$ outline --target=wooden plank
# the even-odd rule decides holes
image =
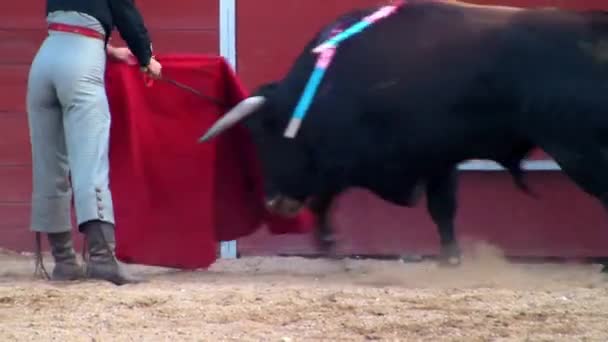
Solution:
[[[190,30],[186,31],[170,30],[151,30],[150,34],[153,42],[154,52],[159,54],[188,53],[198,54],[202,53],[215,54],[219,54],[219,34],[216,28],[208,30]],[[115,33],[112,37],[112,43],[116,45],[125,46],[126,45],[119,35]]]
[[[22,113],[0,113],[0,137],[3,137],[0,140],[0,167],[4,166],[31,165],[31,152],[29,138],[28,124],[26,114]]]
[[[154,29],[150,30],[153,41],[153,46],[157,52],[168,53],[213,53],[217,54],[219,51],[219,34],[216,27],[212,29],[180,31],[182,30],[164,30]],[[3,56],[2,60],[2,64],[30,64],[47,33],[46,29],[23,30],[25,29],[14,29],[12,30],[0,30],[0,55]],[[113,32],[112,42],[116,44],[125,45],[117,32]]]
[[[0,221],[0,248],[19,251],[32,251],[34,246],[34,234],[29,230],[30,214],[30,203],[0,203],[0,217],[3,217]]]
[[[19,166],[0,166],[0,202],[21,203],[29,202],[31,199],[32,183],[31,179],[32,175],[31,165],[23,165]],[[0,217],[0,222],[4,219],[1,215]]]
[[[3,232],[7,230],[28,228],[29,224],[30,204],[29,202],[19,203],[4,203],[0,202],[0,217],[2,217],[2,220],[0,220],[0,236],[4,235]]]
[[[346,1],[342,0],[311,0],[307,1],[293,0],[258,0],[254,1],[237,1],[237,66],[239,77],[248,88],[252,89],[267,81],[280,78],[288,69],[293,61],[307,42],[317,30],[336,18],[340,14],[355,8],[377,5],[377,0]]]
[[[22,49],[22,55],[13,54],[11,58],[13,62],[26,62],[23,64],[0,64],[0,111],[20,113],[25,111],[25,100],[27,81],[27,77],[32,50],[30,45],[24,44],[30,48]],[[170,31],[162,30],[160,31],[153,31],[155,52],[158,53],[200,53],[219,54],[219,43],[217,31]],[[119,45],[124,43],[118,40]]]
[[[26,29],[39,29],[44,28],[45,24],[44,15],[45,12],[46,2],[35,0],[21,0],[8,3],[9,2],[4,1],[5,4],[0,11],[0,30],[15,29],[15,28]]]
[[[174,1],[168,6],[166,0],[146,0],[137,2],[145,21],[146,25],[150,28],[173,29],[215,29],[219,26],[218,21],[219,5],[217,0],[184,0]],[[10,6],[6,5],[0,11],[0,30],[5,29],[35,29],[44,28],[46,24],[45,19],[45,2],[37,0],[23,0],[21,1],[11,2]]]
[[[45,29],[13,29],[11,30],[0,30],[0,54],[2,57],[2,64],[30,64],[46,34],[47,34]]]
[[[0,64],[0,112],[25,113],[26,109],[25,103],[25,99],[29,66],[25,65],[4,65]]]
[[[219,26],[219,2],[216,0],[186,0],[172,1],[169,6],[166,0],[146,0],[137,2],[144,18],[146,25],[151,29],[190,30],[196,30],[207,29],[216,30]]]

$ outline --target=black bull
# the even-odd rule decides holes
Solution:
[[[296,138],[284,138],[283,133],[317,59],[311,49],[326,38],[329,31],[338,24],[348,25],[373,12],[376,8],[348,13],[318,33],[299,56],[284,79],[263,86],[221,118],[200,141],[206,141],[240,121],[249,129],[262,162],[268,209],[291,215],[306,203],[319,216],[318,239],[326,249],[332,244],[328,213],[334,197],[349,187],[367,188],[385,200],[404,206],[414,206],[422,186],[426,189],[428,210],[440,233],[442,261],[459,260],[460,252],[454,236],[454,218],[457,207],[456,190],[457,164],[470,159],[494,160],[508,169],[521,189],[525,189],[520,163],[534,147],[540,147],[554,158],[568,176],[584,191],[596,197],[608,208],[608,14],[601,12],[572,12],[553,9],[527,9],[471,5],[454,2],[410,1],[397,12],[340,45]]]

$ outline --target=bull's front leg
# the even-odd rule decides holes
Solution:
[[[336,240],[335,239],[334,231],[331,225],[330,213],[332,204],[336,194],[335,192],[327,192],[314,197],[310,202],[309,205],[310,210],[315,214],[317,221],[315,236],[318,247],[321,252],[327,256],[331,254],[335,251]]]
[[[427,209],[438,229],[441,244],[440,261],[440,266],[458,266],[461,262],[461,251],[455,237],[454,221],[457,208],[457,200],[456,196],[457,190],[457,169],[455,167],[437,174],[432,177],[427,184]]]

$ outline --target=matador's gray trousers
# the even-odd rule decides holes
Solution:
[[[101,220],[114,224],[114,214],[109,182],[109,163],[108,159],[110,116],[104,82],[106,62],[105,44],[102,40],[69,33],[51,31],[34,58],[29,74],[27,94],[27,108],[32,149],[33,183],[31,227],[33,231],[52,233],[71,231],[71,199],[73,194],[78,225],[91,220]],[[48,21],[89,27],[104,32],[98,21],[90,16],[74,12],[54,12],[49,15]]]

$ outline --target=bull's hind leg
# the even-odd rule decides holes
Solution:
[[[455,167],[437,174],[430,178],[427,184],[427,208],[430,215],[437,227],[441,245],[440,258],[440,266],[456,266],[460,265],[461,259],[461,251],[455,237],[454,223],[457,207],[457,200],[456,196],[457,188],[457,168]]]
[[[567,176],[573,180],[583,191],[599,199],[608,213],[608,150],[603,147],[598,148],[596,147],[586,149],[580,148],[581,149],[543,147],[544,150],[555,159]],[[608,273],[608,262],[604,262],[602,272]]]

